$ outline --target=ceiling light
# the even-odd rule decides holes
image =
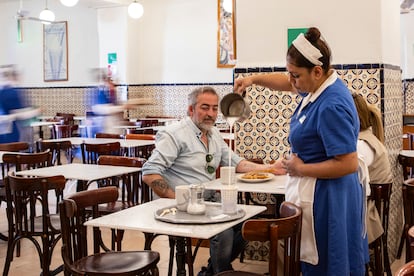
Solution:
[[[55,20],[55,15],[52,11],[48,9],[47,4],[47,0],[45,0],[45,9],[41,11],[40,15],[39,13],[39,18],[42,22],[44,24],[49,24]]]
[[[40,13],[39,18],[41,21],[42,19],[42,23],[45,24],[49,24],[53,21],[55,20],[55,14],[50,10],[46,8]]]
[[[143,15],[144,11],[142,4],[139,3],[135,0],[128,6],[128,13],[131,18],[135,19],[139,19]]]
[[[75,6],[77,4],[79,0],[60,0],[60,1],[64,6],[71,7]]]

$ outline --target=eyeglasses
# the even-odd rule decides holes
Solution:
[[[211,163],[213,159],[213,155],[211,154],[207,154],[206,157],[206,163],[207,161],[206,167],[206,171],[211,174],[212,174],[217,170],[212,166],[210,165],[210,161]]]

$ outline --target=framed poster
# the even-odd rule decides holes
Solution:
[[[66,21],[62,22],[56,22],[49,24],[43,24],[43,62],[44,80],[45,82],[56,81],[68,81],[68,53],[67,30],[67,22]]]
[[[235,0],[218,0],[218,28],[217,51],[217,67],[234,67],[236,63],[237,54],[236,47],[236,39],[235,4]]]

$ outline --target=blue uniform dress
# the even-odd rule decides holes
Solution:
[[[24,107],[24,104],[20,96],[20,90],[17,88],[9,86],[6,86],[2,88],[4,89],[0,89],[0,115],[10,115],[12,110],[20,109]],[[12,132],[5,134],[0,134],[0,143],[4,143],[17,142],[20,140],[20,136],[17,124],[17,121],[13,121]]]
[[[358,179],[357,172],[339,178],[331,179],[317,179],[314,196],[313,210],[316,243],[318,251],[319,261],[317,265],[302,262],[302,268],[303,275],[365,275],[365,264],[369,261],[367,237],[363,235],[363,191]],[[359,129],[359,122],[357,112],[354,105],[351,94],[339,78],[334,83],[326,88],[315,101],[307,104],[298,116],[298,107],[291,119],[289,140],[293,152],[306,163],[316,163],[330,159],[337,155],[355,152],[356,148]]]

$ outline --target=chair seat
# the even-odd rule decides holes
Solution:
[[[139,273],[146,272],[153,264],[158,262],[160,257],[158,252],[152,251],[125,251],[121,252],[117,251],[112,251],[110,252],[100,253],[88,256],[80,259],[73,264],[76,269],[83,272],[87,271],[89,275],[121,275],[126,274],[131,275],[131,272]]]
[[[101,203],[98,207],[99,212],[103,214],[108,214],[122,210],[134,206],[131,204],[126,203],[128,202],[117,201],[115,202],[108,203],[102,204]]]

